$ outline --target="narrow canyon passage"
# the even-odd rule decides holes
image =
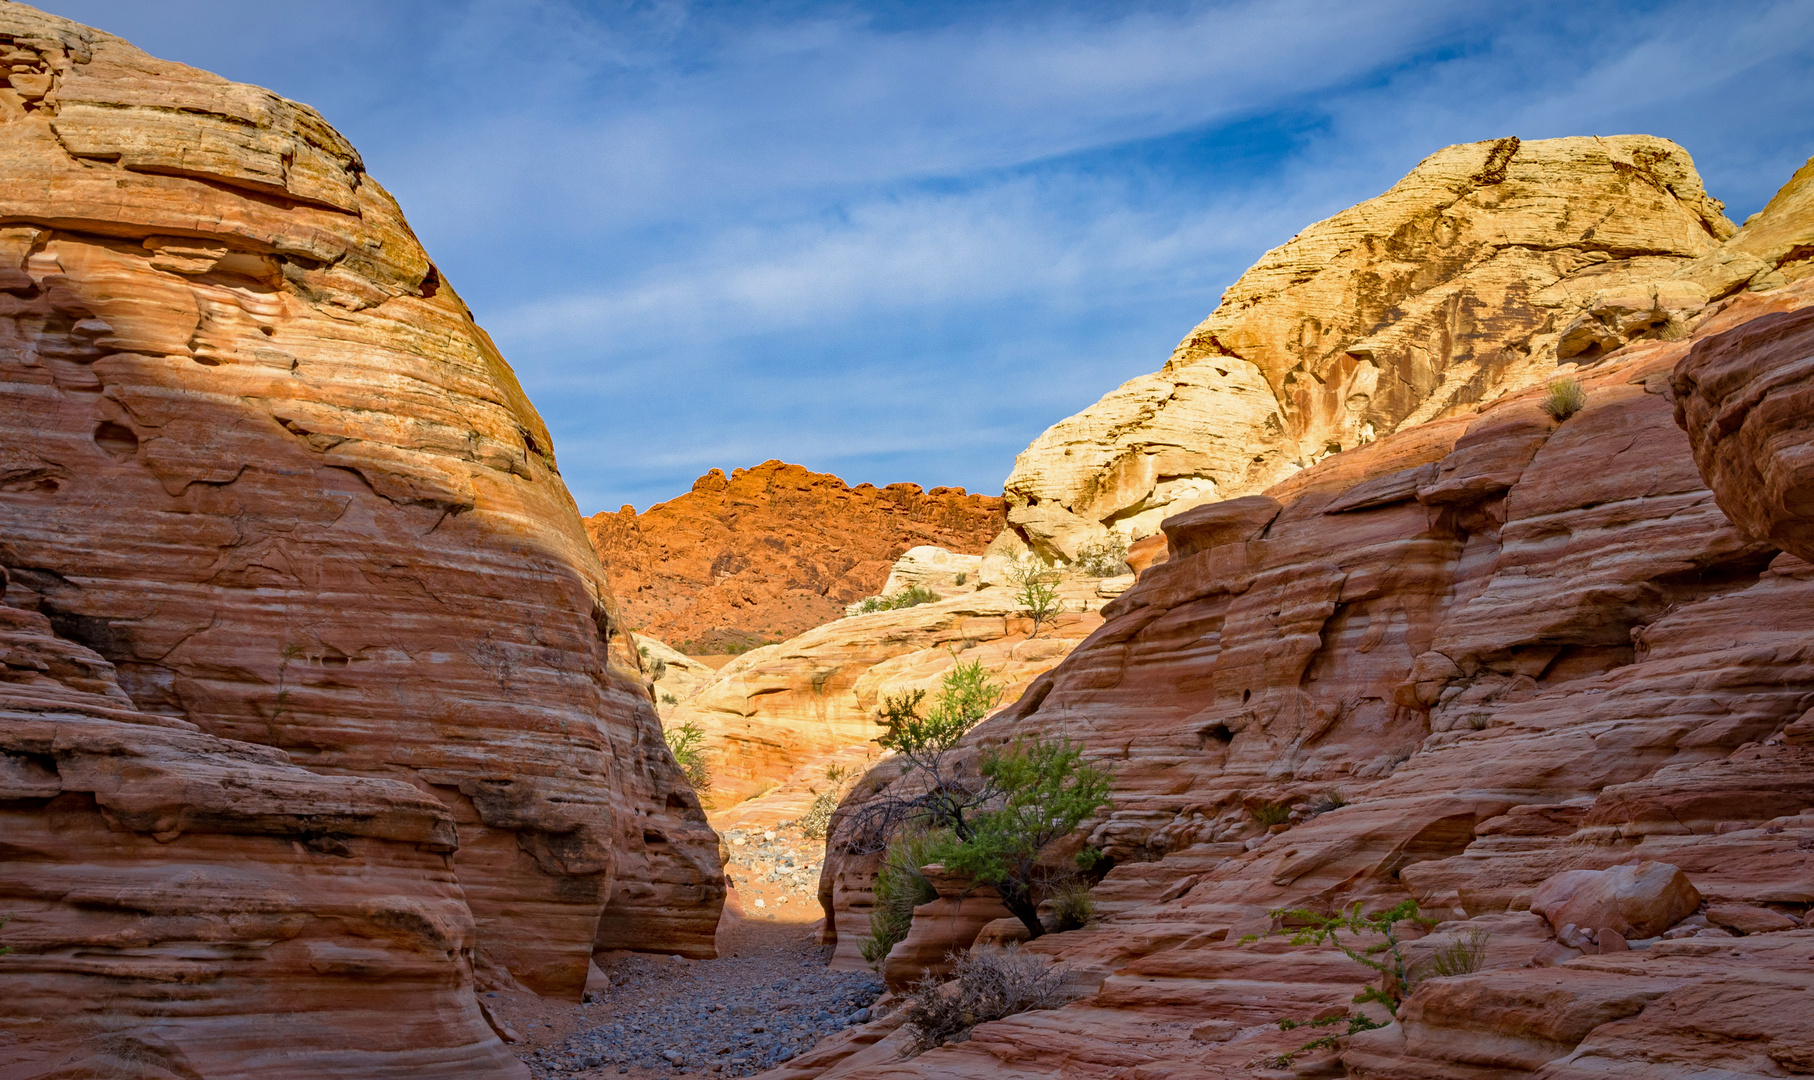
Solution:
[[[824,1037],[870,1019],[869,1007],[884,990],[880,979],[867,972],[832,972],[824,966],[831,947],[816,945],[818,922],[802,919],[818,909],[797,900],[773,918],[752,907],[747,918],[727,912],[719,932],[719,959],[699,961],[629,952],[599,959],[610,989],[588,994],[589,1003],[576,1005],[504,989],[483,995],[494,1017],[520,1038],[513,1049],[536,1077],[672,1077],[690,1073],[740,1078],[797,1057]]]

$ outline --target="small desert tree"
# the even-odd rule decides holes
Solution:
[[[1110,772],[1083,760],[1082,748],[1067,741],[1023,740],[984,753],[979,768],[991,806],[976,814],[971,821],[950,823],[957,842],[942,854],[946,868],[996,888],[1005,905],[1036,939],[1046,931],[1038,917],[1038,906],[1054,883],[1070,876],[1044,871],[1039,859],[1043,850],[1109,803]]]
[[[882,799],[871,803],[864,812],[871,830],[882,842],[902,824],[913,819],[951,828],[965,821],[965,815],[988,798],[984,788],[951,753],[958,741],[1000,703],[1006,687],[994,681],[980,661],[955,662],[944,678],[931,707],[921,710],[926,696],[923,689],[884,697],[877,717],[887,730],[876,742],[904,759],[903,779],[917,780],[923,790],[911,799]]]
[[[1061,577],[1059,571],[1047,565],[1036,556],[1028,556],[1011,564],[1007,573],[1016,590],[1014,598],[1020,607],[1033,621],[1033,629],[1029,637],[1036,638],[1042,625],[1052,620],[1064,610],[1058,595],[1058,587]]]

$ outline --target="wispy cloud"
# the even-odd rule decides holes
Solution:
[[[1016,454],[1041,429],[1133,375],[1154,369],[1248,263],[1310,222],[1377,193],[1440,145],[1483,138],[1646,131],[1682,141],[1738,217],[1758,207],[1814,146],[1814,0],[1708,7],[1676,0],[1490,6],[1430,0],[1224,2],[736,5],[565,0],[316,0],[306,7],[221,0],[43,0],[52,9],[123,34],[146,48],[314,103],[359,144],[374,174],[396,193],[443,270],[494,333],[554,429],[564,474],[586,510],[671,498],[702,471],[780,457],[859,479],[997,488]]]

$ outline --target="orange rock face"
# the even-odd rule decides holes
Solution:
[[[12,74],[0,97],[0,531],[10,645],[0,687],[8,853],[0,888],[10,971],[30,971],[0,1005],[1,1028],[61,1043],[84,1023],[106,1045],[151,1047],[179,1075],[310,1075],[367,1073],[359,1055],[386,1052],[397,1075],[513,1075],[516,1069],[478,1018],[472,979],[513,976],[539,991],[578,996],[596,940],[707,955],[723,887],[713,834],[667,751],[577,512],[557,473],[547,432],[501,357],[418,245],[393,200],[365,173],[355,150],[306,106],[147,55],[120,40],[14,3],[0,7],[0,42]],[[1,1073],[28,1053],[0,1044]]]
[[[1169,555],[1103,610],[1104,624],[1010,708],[971,733],[975,747],[1033,734],[1077,740],[1117,773],[1113,807],[1087,833],[1116,863],[1095,893],[1101,922],[1029,945],[1063,960],[1095,991],[1071,1006],[981,1026],[971,1041],[903,1062],[821,1053],[789,1075],[990,1077],[1138,1073],[1142,1076],[1520,1077],[1782,1075],[1814,1066],[1814,1029],[1796,1003],[1814,988],[1814,929],[1802,928],[1814,900],[1814,724],[1814,566],[1740,524],[1719,508],[1746,498],[1799,529],[1798,502],[1745,479],[1806,451],[1765,394],[1706,389],[1726,371],[1745,387],[1792,386],[1799,374],[1781,331],[1814,305],[1814,281],[1730,298],[1696,321],[1688,340],[1631,344],[1579,369],[1587,407],[1558,423],[1532,391],[1334,456],[1258,496],[1200,508],[1166,522]],[[1479,972],[1424,980],[1384,1026],[1268,1074],[1260,1063],[1314,1038],[1275,1023],[1340,1013],[1372,975],[1334,951],[1263,938],[1280,906],[1385,908],[1410,897],[1440,925],[1406,947],[1411,964],[1432,962],[1438,946],[1485,934]],[[1619,869],[1603,891],[1565,941],[1531,909],[1540,886],[1565,872]],[[821,889],[843,949],[868,900],[869,859],[841,853],[835,836]],[[1703,477],[1670,398],[1692,376],[1686,413],[1767,423],[1759,437],[1726,435]]]
[[[592,516],[585,525],[609,571],[625,620],[637,629],[695,655],[780,641],[844,616],[845,604],[879,593],[896,558],[914,546],[930,545],[977,555],[1000,533],[1006,520],[1003,500],[948,487],[923,491],[917,484],[849,487],[836,477],[773,460],[726,475],[715,469],[695,482],[690,492],[638,515],[629,509]]]

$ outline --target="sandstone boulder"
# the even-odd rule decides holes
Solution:
[[[1570,925],[1592,931],[1608,927],[1626,939],[1654,937],[1697,910],[1703,898],[1680,868],[1663,863],[1639,862],[1601,870],[1575,870],[1556,875],[1539,886],[1532,897],[1531,910],[1545,917],[1558,932]]]
[[[982,558],[981,554],[961,554],[931,545],[922,545],[910,549],[896,559],[879,593],[883,596],[892,596],[912,586],[918,586],[948,595],[968,585],[973,587],[981,582],[979,574]]]
[[[1716,904],[1708,907],[1706,917],[1709,922],[1747,935],[1799,929],[1803,924],[1796,918],[1762,906],[1742,904]]]

